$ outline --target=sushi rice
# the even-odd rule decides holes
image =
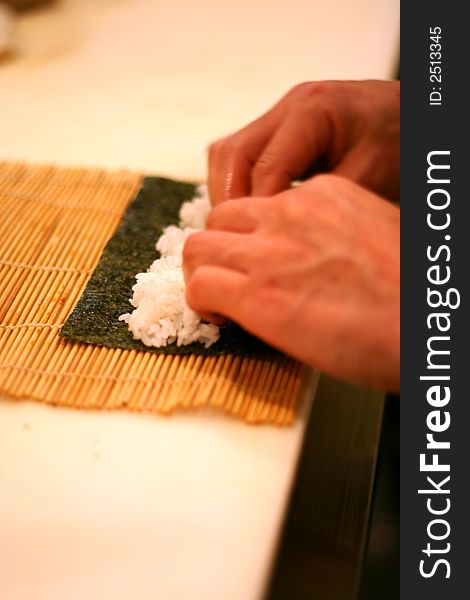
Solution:
[[[145,272],[136,274],[136,283],[133,287],[133,297],[129,300],[134,309],[131,313],[122,314],[119,319],[127,324],[135,339],[141,340],[146,346],[163,347],[176,343],[177,347],[199,342],[207,348],[219,339],[220,333],[218,326],[203,321],[200,316],[188,307],[185,300],[185,286],[182,265],[182,254],[184,243],[191,234],[204,228],[210,205],[206,186],[199,186],[196,198],[182,204],[179,214],[179,224],[166,227],[156,244],[156,249],[160,254],[160,258],[156,259]]]

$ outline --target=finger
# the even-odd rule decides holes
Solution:
[[[301,177],[324,155],[328,148],[329,125],[323,110],[319,110],[318,119],[306,118],[300,113],[292,113],[277,130],[262,152],[253,168],[251,180],[251,193],[255,196],[271,196],[288,188],[292,182]]]
[[[289,340],[285,335],[285,324],[282,319],[288,308],[291,297],[282,290],[271,289],[266,286],[259,286],[245,274],[216,266],[204,266],[199,268],[193,273],[186,286],[186,302],[195,312],[210,319],[212,315],[221,315],[236,323],[254,335],[282,350],[284,345],[289,352]]]
[[[247,235],[228,232],[212,231],[204,231],[190,235],[185,244],[183,251],[183,269],[186,281],[190,280],[192,274],[200,267],[206,265],[218,266],[240,272],[247,272],[250,261],[249,246],[251,244],[246,242]]]
[[[263,213],[267,208],[263,199],[257,199],[255,200],[247,198],[242,198],[235,201],[225,202],[216,206],[209,214],[206,223],[207,230],[219,230],[243,233],[249,233],[255,230],[263,217]]]
[[[224,201],[244,196],[249,195],[249,188],[251,165],[251,161],[243,151],[235,148],[233,142],[228,140],[211,147],[209,153],[209,167],[208,176],[209,196],[214,207]]]
[[[213,265],[198,268],[191,276],[186,286],[186,301],[193,310],[200,314],[216,314],[224,316],[236,321],[239,306],[248,286],[248,277],[241,273]]]
[[[224,201],[250,195],[251,183],[251,172],[254,164],[275,130],[278,122],[270,112],[236,133],[213,144],[209,147],[208,178],[209,192],[212,203],[216,205]]]
[[[295,240],[276,236],[252,234],[239,234],[217,231],[205,231],[191,235],[187,240],[183,250],[183,270],[186,283],[190,280],[195,271],[204,266],[214,266],[221,267],[249,275],[252,280],[260,284],[268,283],[280,287],[290,287],[292,280],[297,277],[299,270],[302,271],[305,255],[305,248]]]

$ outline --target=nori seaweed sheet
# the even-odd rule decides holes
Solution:
[[[179,347],[174,344],[161,348],[147,347],[139,340],[134,339],[126,324],[117,320],[120,315],[133,310],[129,302],[137,273],[145,271],[159,255],[155,248],[155,244],[165,226],[178,223],[178,215],[181,204],[195,195],[195,185],[157,177],[146,177],[135,199],[128,208],[119,226],[105,247],[99,262],[75,308],[62,328],[59,335],[70,340],[115,348],[133,349],[168,354],[185,354],[218,355],[222,354],[265,355],[277,352],[233,323],[222,326],[220,339],[207,349],[198,342]]]

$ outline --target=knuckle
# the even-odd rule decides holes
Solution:
[[[298,84],[293,87],[290,93],[294,95],[303,95],[307,93],[311,93],[315,87],[315,86],[319,85],[315,82],[303,82]]]
[[[316,97],[323,94],[329,90],[331,86],[331,82],[325,81],[315,82],[317,81],[310,81],[308,82],[304,82],[297,85],[291,90],[290,94],[297,99],[309,98],[313,96]]]
[[[240,153],[245,153],[244,137],[243,132],[238,132],[226,138],[223,151],[225,156],[229,155],[230,156],[236,155]]]
[[[286,225],[291,225],[298,226],[296,225],[305,221],[305,213],[303,205],[297,199],[293,199],[287,196],[278,196],[276,199],[275,211],[277,224],[280,231],[284,231]]]
[[[217,140],[209,145],[209,153],[220,154],[233,149],[237,147],[240,141],[240,132],[238,132],[227,136]]]
[[[321,81],[317,82],[308,82],[301,84],[295,88],[295,93],[293,97],[299,110],[304,109],[308,114],[315,106],[317,110],[320,108],[328,108],[337,103],[340,96],[338,87],[342,82],[328,81]]]
[[[288,170],[284,162],[277,156],[271,153],[264,153],[259,159],[255,165],[253,169],[253,179],[261,179],[278,174],[280,172],[284,172]]]

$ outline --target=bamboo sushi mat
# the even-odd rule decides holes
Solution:
[[[78,408],[109,409],[124,408],[165,414],[183,408],[214,407],[252,423],[290,424],[295,416],[301,376],[299,363],[285,357],[259,359],[230,355],[207,357],[192,355],[167,355],[73,343],[58,337],[58,332],[80,297],[105,245],[117,226],[124,211],[139,189],[141,175],[127,171],[107,172],[98,170],[68,169],[0,162],[0,392],[17,399],[26,398],[56,405]]]

